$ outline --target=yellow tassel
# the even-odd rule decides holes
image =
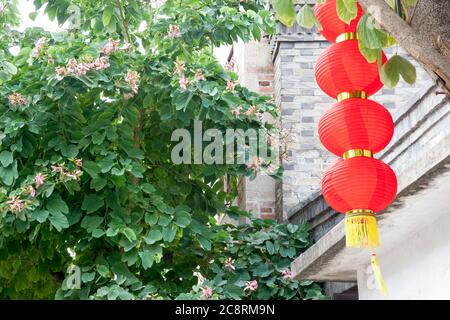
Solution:
[[[379,289],[381,294],[383,295],[387,295],[388,293],[388,289],[385,282],[381,272],[378,260],[375,254],[372,254],[371,260],[372,270],[373,268],[375,278],[378,284]]]
[[[373,248],[379,246],[379,238],[376,218],[374,212],[369,210],[353,210],[348,212],[347,212],[345,220],[346,238],[346,244],[348,247],[365,248]]]

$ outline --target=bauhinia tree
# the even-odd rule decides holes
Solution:
[[[125,299],[225,298],[230,299],[298,299],[323,297],[318,284],[293,280],[289,269],[290,261],[310,244],[307,228],[254,219],[233,205],[238,176],[254,176],[257,171],[265,171],[277,179],[282,171],[267,159],[251,159],[249,164],[174,164],[171,159],[173,130],[183,128],[192,131],[194,120],[202,121],[204,130],[215,128],[223,135],[226,128],[275,130],[270,124],[261,121],[261,113],[276,115],[276,109],[268,100],[236,84],[237,74],[219,64],[212,53],[214,47],[242,40],[258,39],[273,30],[271,15],[258,1],[221,0],[96,1],[34,0],[35,6],[65,27],[65,32],[50,33],[38,28],[30,28],[21,33],[15,31],[19,19],[15,1],[0,1],[0,298]],[[247,217],[250,223],[238,227],[218,222],[217,217],[225,215],[235,218]]]
[[[375,61],[379,55],[379,50],[397,43],[425,68],[445,94],[450,95],[450,1],[444,0],[336,0],[336,9],[340,18],[347,23],[356,17],[357,11],[356,2],[360,4],[366,12],[358,26],[358,30],[360,49],[369,61]],[[304,27],[309,28],[315,26],[320,27],[309,4],[316,3],[323,3],[328,0],[307,1],[293,0],[273,0],[273,5],[279,20],[290,27],[296,21]],[[395,54],[380,70],[382,81],[389,87],[395,87],[401,75],[407,83],[413,83],[415,79],[415,72],[413,66],[405,59]],[[303,4],[297,14],[294,4]]]

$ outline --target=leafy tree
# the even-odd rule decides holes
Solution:
[[[263,112],[276,116],[276,109],[267,99],[235,84],[238,76],[218,65],[211,48],[236,41],[256,39],[273,30],[271,15],[259,1],[219,0],[188,0],[144,1],[131,0],[99,1],[34,0],[35,6],[67,28],[65,32],[51,33],[33,27],[20,34],[13,29],[19,23],[15,1],[9,1],[0,12],[0,171],[0,298],[119,299],[147,299],[184,297],[223,298],[321,298],[321,290],[316,284],[289,279],[288,263],[309,245],[306,228],[250,219],[248,225],[239,227],[217,223],[217,215],[226,215],[236,218],[246,214],[233,206],[238,176],[255,176],[255,168],[244,165],[174,165],[171,160],[171,133],[180,127],[193,131],[193,120],[203,120],[203,129],[216,128],[223,132],[228,128],[274,130],[273,126],[259,120]],[[80,268],[81,288],[75,288],[67,271],[72,265]],[[269,170],[274,179],[282,172],[266,161],[260,168]],[[197,275],[206,277],[203,287],[199,288]],[[229,187],[224,191],[224,176]]]

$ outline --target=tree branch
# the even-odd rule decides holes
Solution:
[[[434,48],[431,37],[425,37],[419,34],[406,22],[397,15],[388,5],[384,0],[359,0],[360,4],[367,13],[371,14],[381,27],[395,38],[400,46],[404,49],[428,71],[434,80],[441,81],[444,90],[450,95],[450,58],[441,54]]]
[[[116,0],[117,7],[119,8],[121,21],[124,28],[124,29],[128,43],[131,45],[132,44],[131,39],[129,32],[127,23],[125,17],[123,7],[120,1],[121,0]]]

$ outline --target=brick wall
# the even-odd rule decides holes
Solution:
[[[273,64],[271,58],[271,52],[268,40],[264,39],[260,42],[240,43],[235,44],[233,48],[233,58],[236,62],[239,79],[240,84],[245,86],[251,90],[267,96],[273,96],[274,90],[274,81]],[[240,207],[250,211],[257,217],[267,219],[273,219],[276,217],[275,206],[275,181],[270,177],[260,173],[255,180],[243,179],[240,183]]]

